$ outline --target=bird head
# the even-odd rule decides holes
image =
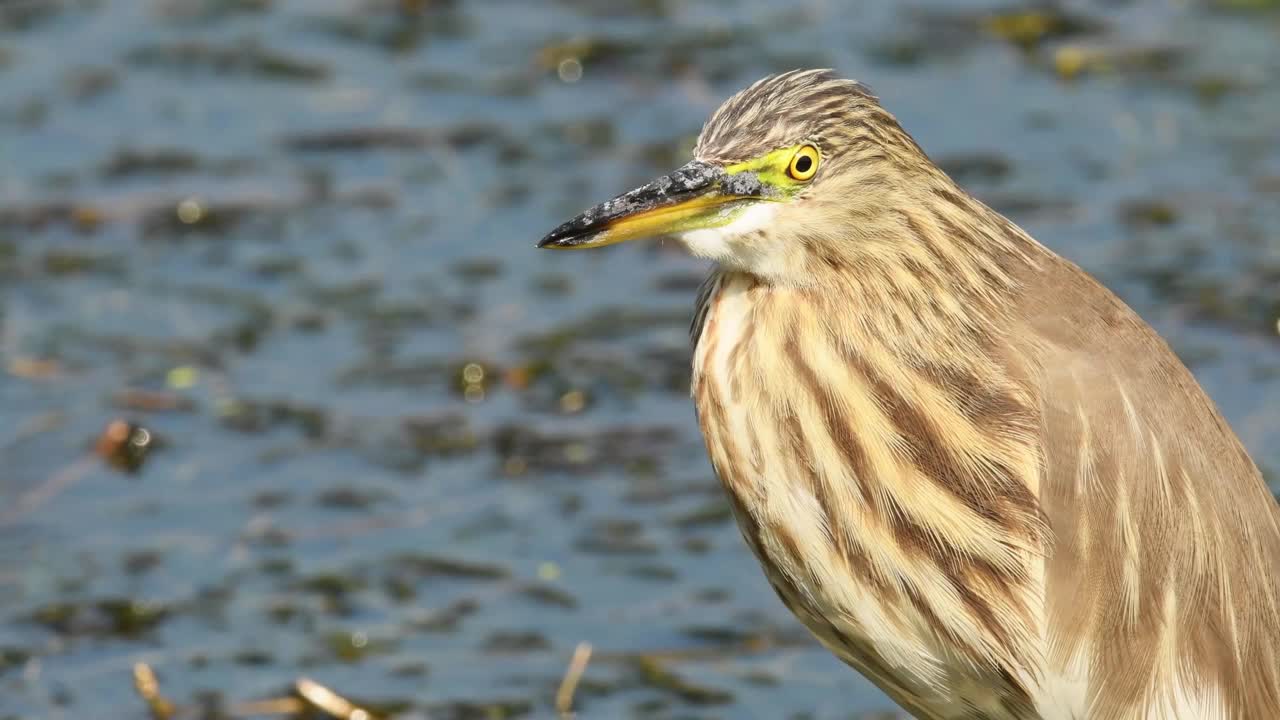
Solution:
[[[807,70],[766,77],[730,98],[707,121],[695,146],[693,160],[669,174],[594,207],[554,229],[537,246],[547,248],[595,248],[644,237],[674,236],[694,255],[714,260],[721,265],[780,281],[800,282],[819,270],[850,258],[850,236],[875,232],[874,223],[857,223],[873,215],[872,210],[892,206],[894,189],[910,185],[894,181],[894,173],[922,165],[923,154],[865,86],[825,70]]]

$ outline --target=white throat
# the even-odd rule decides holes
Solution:
[[[747,237],[772,224],[779,205],[769,202],[762,202],[749,207],[728,224],[720,227],[688,231],[677,235],[693,256],[713,260],[722,265],[768,276],[782,271],[783,267],[771,267],[783,259],[775,256],[774,250],[766,239],[759,236]]]

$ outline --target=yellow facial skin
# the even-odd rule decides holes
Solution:
[[[789,197],[810,181],[816,173],[821,162],[820,153],[810,142],[776,150],[753,160],[726,166],[724,171],[731,176],[745,172],[755,172],[762,183],[778,190],[784,197]],[[792,170],[797,159],[804,155],[811,159],[811,167],[806,174],[793,175]]]

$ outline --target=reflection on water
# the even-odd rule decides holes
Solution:
[[[140,717],[147,711],[132,689],[132,664],[150,662],[170,698],[212,708],[281,694],[305,674],[381,711],[436,718],[549,716],[573,649],[584,640],[595,648],[573,700],[584,717],[846,718],[892,708],[879,693],[817,648],[775,599],[739,537],[708,466],[687,397],[686,327],[701,266],[666,243],[551,258],[531,248],[543,232],[584,207],[684,161],[703,118],[725,95],[771,70],[829,65],[869,83],[933,156],[975,193],[1108,282],[1157,326],[1200,376],[1261,464],[1279,470],[1280,228],[1280,9],[1274,1],[1075,3],[1071,13],[936,2],[709,2],[577,0],[559,3],[359,0],[174,0],[53,3],[21,0],[0,4],[0,270],[4,375],[0,375],[0,717]]]

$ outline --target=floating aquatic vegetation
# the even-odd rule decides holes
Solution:
[[[1158,199],[1149,199],[1145,200],[1137,200],[1126,203],[1119,210],[1121,221],[1129,225],[1138,227],[1149,226],[1169,226],[1175,224],[1178,218],[1176,208],[1166,200]]]
[[[472,580],[501,580],[507,578],[510,574],[506,568],[496,565],[478,562],[473,562],[426,553],[400,554],[391,561],[391,567],[408,573],[418,578],[441,577]]]
[[[270,50],[253,41],[243,41],[235,44],[218,45],[197,41],[189,41],[175,44],[143,46],[129,52],[126,57],[133,65],[171,72],[184,72],[203,71],[233,75],[242,75],[272,80],[296,82],[315,82],[328,79],[331,73],[326,64],[294,57]]]
[[[124,148],[119,150],[102,164],[99,171],[105,178],[118,178],[143,174],[151,174],[168,175],[193,172],[201,166],[201,158],[191,151],[180,148],[159,148],[143,150],[128,148]]]
[[[29,620],[60,635],[76,637],[114,637],[129,638],[144,634],[154,629],[171,617],[171,610],[163,604],[127,597],[109,597],[100,599],[81,602],[70,601],[49,603],[37,608],[28,616]]]
[[[725,690],[695,683],[682,677],[668,668],[662,660],[654,656],[641,656],[635,659],[635,668],[641,682],[646,686],[673,695],[686,702],[696,705],[717,705],[731,702],[734,694]]]
[[[1065,44],[1055,49],[1051,59],[1053,69],[1063,80],[1074,80],[1084,74],[1165,73],[1175,68],[1186,56],[1186,48],[1165,44],[1141,44],[1125,42],[1110,42],[1095,41],[1087,43],[1075,43]]]
[[[984,30],[1000,38],[1026,49],[1034,48],[1047,40],[1096,33],[1102,29],[1101,23],[1088,17],[1068,13],[1059,8],[1043,7],[1044,8],[998,12],[983,16],[979,22]]]
[[[615,468],[624,467],[634,462],[662,456],[662,452],[677,439],[669,427],[659,426],[648,428],[618,427],[578,434],[567,433],[548,435],[520,426],[508,425],[497,429],[494,435],[494,448],[499,458],[506,464],[518,459],[523,468],[545,472],[559,471],[581,473],[607,466]]]

